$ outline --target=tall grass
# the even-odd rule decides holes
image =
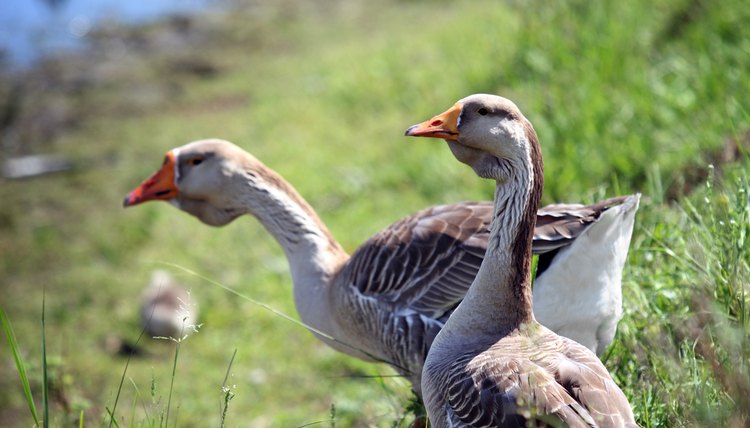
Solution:
[[[230,376],[232,365],[237,353],[237,349],[235,349],[229,362],[227,368],[227,370],[222,383],[221,388],[223,395],[222,399],[220,403],[220,427],[222,428],[225,426],[226,418],[229,406],[229,402],[233,399],[235,395],[233,391],[233,387],[227,384],[228,380]]]
[[[630,259],[629,279],[625,284],[626,314],[618,333],[618,343],[611,349],[606,361],[630,396],[643,426],[744,426],[750,421],[749,400],[750,375],[748,371],[750,331],[747,324],[750,284],[750,251],[746,245],[750,222],[750,207],[746,159],[720,179],[711,175],[706,184],[673,210],[656,213],[648,209],[639,219],[642,226],[638,247]]]
[[[39,419],[32,393],[26,367],[11,323],[6,314],[4,309],[0,307],[0,321],[6,336],[10,349],[12,353],[16,369],[20,379],[24,394],[24,396],[33,420],[34,426],[40,427]]]
[[[50,414],[49,409],[49,381],[50,383],[49,375],[47,353],[46,324],[46,293],[42,298],[41,327],[41,341],[42,381],[42,397],[43,419],[43,427],[45,428],[50,427],[49,422],[49,418]]]
[[[122,391],[127,372],[133,357],[131,353],[127,358],[116,390],[116,394],[112,405],[112,409],[107,408],[106,410],[109,417],[110,422],[108,426],[111,428],[113,424],[117,424],[115,415],[117,414],[117,409]],[[144,326],[134,344],[135,347],[138,347],[145,334],[146,330],[145,326]],[[133,410],[135,410],[136,403],[138,399],[138,395],[137,393],[133,400]],[[134,415],[131,415],[131,421],[132,419]]]

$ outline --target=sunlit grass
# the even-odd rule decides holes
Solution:
[[[712,177],[694,194],[672,210],[645,208],[640,218],[642,228],[637,250],[632,253],[629,262],[629,280],[623,284],[627,311],[618,333],[617,344],[611,349],[606,361],[628,393],[644,426],[744,426],[750,417],[748,396],[749,332],[747,322],[750,285],[750,253],[745,244],[750,223],[750,204],[746,159],[719,180]]]

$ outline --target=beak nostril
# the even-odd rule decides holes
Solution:
[[[431,122],[431,126],[439,126],[443,124],[443,121],[441,120],[433,120],[435,121]]]

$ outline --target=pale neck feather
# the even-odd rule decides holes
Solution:
[[[466,295],[449,319],[438,337],[444,340],[451,336],[491,336],[505,335],[522,324],[534,320],[531,303],[530,276],[531,241],[534,224],[528,225],[530,215],[535,215],[538,196],[531,194],[538,185],[531,160],[531,154],[527,152],[527,159],[521,163],[508,160],[499,160],[505,178],[497,181],[494,202],[494,211],[487,252],[476,277]]]
[[[269,169],[259,169],[256,164],[254,170],[246,172],[246,182],[241,192],[237,192],[247,213],[255,216],[280,245],[284,251],[289,264],[294,286],[294,298],[298,313],[304,323],[327,334],[334,334],[329,307],[330,281],[349,257],[333,237],[309,204],[280,176]]]

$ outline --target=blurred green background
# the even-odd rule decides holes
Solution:
[[[123,210],[122,197],[159,167],[165,151],[193,140],[216,136],[235,142],[284,176],[309,201],[348,252],[390,222],[429,205],[492,198],[492,186],[458,163],[440,142],[402,138],[405,128],[445,110],[461,97],[478,92],[498,93],[514,100],[537,129],[545,157],[545,202],[591,202],[601,197],[638,192],[644,193],[623,283],[625,313],[615,343],[603,360],[629,397],[642,426],[743,426],[750,421],[748,259],[747,146],[750,139],[750,8],[741,0],[713,3],[701,0],[568,1],[286,0],[276,2],[235,1],[223,7],[131,27],[109,23],[93,29],[87,51],[45,60],[25,72],[3,71],[0,80],[2,161],[34,153],[64,156],[73,167],[65,172],[23,179],[0,178],[0,304],[13,323],[37,398],[40,390],[42,299],[46,301],[47,350],[51,373],[51,412],[54,427],[77,423],[82,410],[86,426],[104,426],[127,361],[105,345],[113,341],[135,341],[139,334],[138,299],[153,270],[166,267],[189,289],[200,306],[203,328],[181,345],[174,382],[173,417],[177,426],[219,426],[221,386],[232,352],[237,349],[230,380],[236,394],[229,407],[226,426],[407,426],[413,419],[404,408],[410,396],[408,385],[385,366],[362,363],[328,349],[302,328],[191,274],[163,263],[181,265],[295,317],[286,260],[280,248],[252,217],[243,218],[222,229],[209,227],[161,202]],[[174,349],[168,342],[144,341],[147,356],[131,360],[116,417],[121,426],[157,425],[169,391]],[[0,419],[10,426],[32,425],[8,345],[0,341]]]

